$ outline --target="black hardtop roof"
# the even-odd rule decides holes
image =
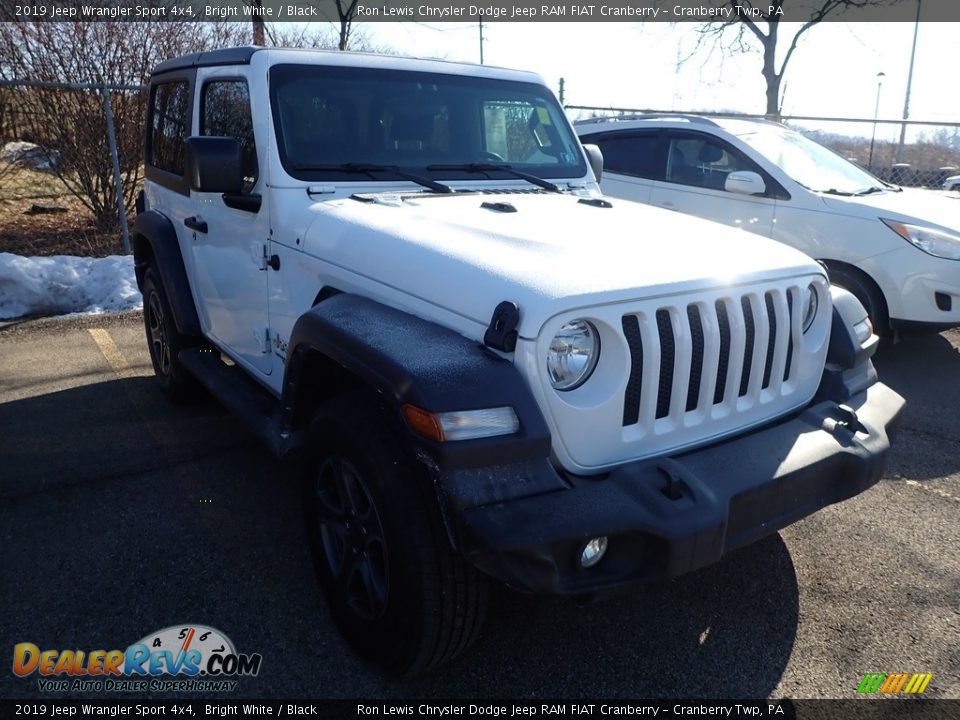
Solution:
[[[333,64],[343,64],[339,61],[345,56],[350,56],[362,67],[402,67],[409,70],[433,70],[440,65],[449,68],[459,68],[461,72],[479,73],[489,77],[503,76],[506,72],[515,79],[526,76],[527,80],[534,79],[542,83],[542,79],[534,73],[487,65],[481,66],[447,60],[399,57],[370,53],[307,48],[296,48],[248,46],[220,49],[189,54],[163,61],[154,68],[150,78],[155,79],[168,73],[205,67],[249,65],[254,54],[263,51],[271,53],[289,53],[291,57],[302,59],[306,52],[318,58],[338,58]]]
[[[266,48],[253,46],[228,48],[204,52],[194,53],[166,60],[157,65],[151,74],[156,75],[172,71],[200,67],[227,65],[244,65],[249,64],[253,54]]]

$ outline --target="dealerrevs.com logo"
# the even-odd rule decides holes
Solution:
[[[40,649],[36,644],[25,642],[14,646],[13,671],[16,676],[25,678],[37,674],[39,689],[43,691],[137,692],[152,691],[233,691],[237,686],[239,677],[254,677],[259,673],[262,657],[259,653],[250,654],[238,653],[232,641],[223,633],[211,627],[200,625],[170,626],[150,634],[123,650]]]

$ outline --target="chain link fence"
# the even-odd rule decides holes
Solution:
[[[0,79],[0,251],[26,255],[74,254],[79,255],[103,255],[129,252],[128,212],[142,183],[142,143],[146,96],[143,86],[81,83],[55,83]]]
[[[960,124],[881,120],[876,122],[853,119],[840,121],[834,119],[790,118],[788,124],[808,137],[832,149],[886,181],[902,186],[941,189],[948,177],[960,174]]]

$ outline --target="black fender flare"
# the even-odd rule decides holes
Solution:
[[[445,470],[516,463],[549,457],[551,443],[550,432],[537,403],[515,365],[477,342],[441,326],[355,294],[337,293],[317,305],[298,319],[291,333],[282,400],[287,427],[293,430],[288,422],[297,414],[298,388],[304,385],[305,359],[314,352],[335,363],[365,387],[377,393],[418,447],[427,452],[438,469]],[[514,435],[439,443],[416,434],[403,419],[402,408],[406,403],[434,413],[512,406],[521,426]]]
[[[878,347],[879,339],[875,333],[862,344],[856,336],[854,327],[868,318],[867,311],[855,295],[843,288],[831,284],[830,289],[832,309],[831,329],[825,366],[816,397],[843,403],[877,382],[878,378],[872,359]]]
[[[134,252],[136,279],[139,287],[142,291],[143,275],[151,257],[155,260],[167,295],[178,331],[182,334],[190,336],[201,336],[201,329],[178,241],[176,231],[168,218],[156,210],[149,210],[137,216],[134,225]]]

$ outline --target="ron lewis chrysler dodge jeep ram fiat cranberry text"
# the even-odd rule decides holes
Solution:
[[[485,67],[344,53],[238,48],[180,57],[160,64],[151,77],[145,184],[135,228],[135,253],[150,354],[162,389],[176,400],[203,386],[248,422],[278,456],[297,454],[302,471],[303,501],[318,578],[339,629],[360,654],[393,673],[416,673],[464,651],[480,631],[490,579],[530,592],[584,596],[643,580],[687,573],[827,505],[860,493],[879,480],[902,399],[877,380],[871,361],[876,341],[863,308],[851,294],[830,287],[822,267],[792,248],[710,222],[600,195],[600,152],[581,145],[553,95],[536,74]]]

